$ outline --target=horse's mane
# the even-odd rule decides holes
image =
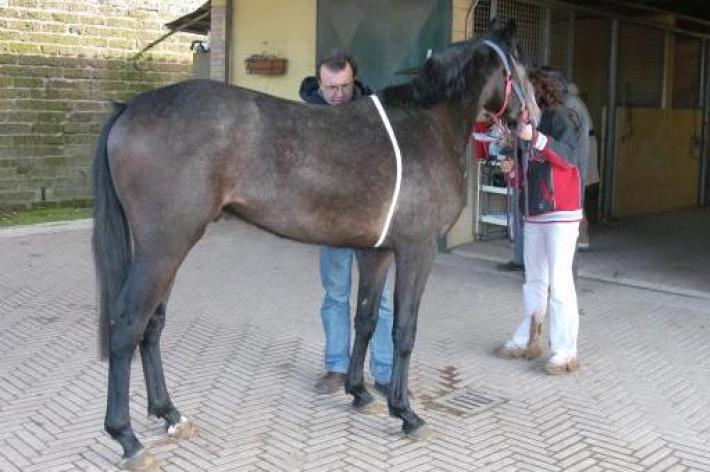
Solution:
[[[384,88],[381,93],[384,103],[388,105],[413,106],[427,107],[446,100],[460,97],[466,89],[470,78],[468,72],[470,64],[475,58],[475,52],[478,48],[480,41],[467,40],[451,44],[445,49],[431,56],[426,62],[416,77],[408,83]]]
[[[492,40],[500,44],[507,39],[505,32],[493,31],[476,40],[470,39],[451,44],[441,51],[432,55],[425,63],[416,77],[408,83],[384,88],[380,94],[385,104],[390,105],[408,107],[428,107],[437,103],[462,97],[474,78],[473,71],[484,71],[485,61],[493,61],[495,56],[491,54],[476,54],[485,39]]]

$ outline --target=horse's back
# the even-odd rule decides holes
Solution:
[[[283,236],[307,242],[356,246],[372,245],[377,238],[392,198],[396,172],[392,146],[378,114],[369,100],[361,100],[343,108],[306,105],[210,80],[193,80],[172,85],[141,94],[131,101],[112,129],[109,138],[109,162],[119,195],[133,227],[139,226],[175,228],[175,221],[208,223],[226,207],[244,219]],[[440,185],[449,187],[451,178],[433,178],[445,162],[439,140],[424,135],[437,130],[413,117],[401,122],[398,114],[393,114],[404,154],[404,177],[399,212],[421,212],[420,200],[437,200],[441,206]],[[417,230],[409,225],[398,230],[409,232]],[[438,213],[434,207],[425,212],[432,217]]]
[[[354,190],[343,196],[343,189],[350,186],[342,180],[353,174],[353,156],[339,160],[341,153],[328,151],[333,113],[325,107],[314,107],[210,80],[192,80],[160,88],[137,96],[130,102],[111,130],[108,141],[109,162],[118,193],[133,228],[154,227],[175,228],[175,221],[206,223],[216,218],[224,207],[253,223],[289,238],[310,241],[343,211],[352,213],[358,206]],[[324,150],[334,159],[319,160]],[[331,184],[336,177],[341,183]]]
[[[107,145],[110,169],[119,196],[136,237],[140,239],[145,228],[161,227],[176,231],[196,231],[193,227],[202,225],[218,216],[222,204],[220,192],[228,184],[230,153],[237,131],[235,123],[249,121],[240,118],[249,113],[251,97],[247,91],[208,80],[194,80],[163,87],[139,95],[127,103],[126,109],[116,121],[110,132]]]

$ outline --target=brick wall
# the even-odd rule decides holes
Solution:
[[[166,32],[163,24],[197,8],[205,0],[0,0],[0,210],[87,201],[91,193],[91,164],[96,140],[112,100],[125,100],[140,92],[188,78],[192,75],[192,54],[189,48],[191,41],[202,37],[181,33],[176,34],[153,49],[137,62],[127,59]]]
[[[210,78],[214,80],[225,80],[226,22],[226,6],[227,0],[211,0],[211,12],[210,17],[211,21],[210,42]]]

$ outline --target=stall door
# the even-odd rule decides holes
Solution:
[[[324,53],[333,48],[341,48],[351,53],[358,63],[360,80],[376,89],[410,80],[407,70],[422,65],[429,50],[437,51],[449,44],[451,35],[451,0],[319,0],[317,26],[317,61]]]

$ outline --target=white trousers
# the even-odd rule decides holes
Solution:
[[[551,354],[569,357],[577,357],[577,340],[579,325],[578,305],[574,282],[572,266],[579,229],[579,222],[534,223],[526,221],[524,225],[524,239],[525,283],[523,287],[524,317],[513,335],[513,342],[522,348],[528,345],[532,318],[542,321],[547,311],[549,294],[549,326]]]

